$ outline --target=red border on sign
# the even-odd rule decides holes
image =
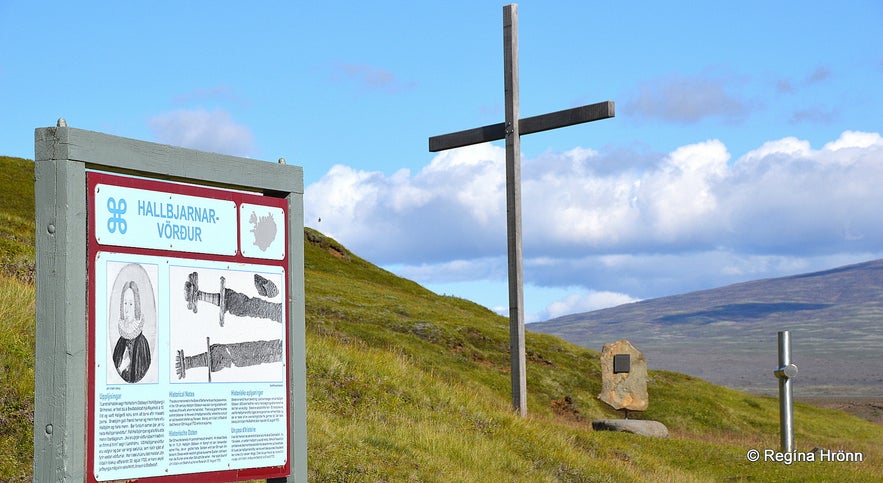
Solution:
[[[109,251],[128,254],[274,266],[282,267],[288,277],[289,242],[288,223],[288,203],[286,199],[244,192],[179,183],[89,171],[87,175],[87,286],[88,294],[87,348],[86,447],[86,482],[99,483],[94,477],[95,449],[94,425],[95,421],[95,335],[96,313],[95,258],[99,251]],[[237,215],[237,253],[232,256],[99,244],[95,236],[94,195],[97,184],[102,184],[174,194],[230,201],[235,202],[237,211],[242,203],[281,208],[284,213],[285,254],[282,260],[259,259],[242,256]],[[290,449],[291,445],[289,402],[286,406],[286,440],[288,451],[286,463],[281,466],[227,470],[136,478],[127,480],[133,482],[189,482],[197,478],[203,482],[219,482],[286,477],[291,473]],[[290,397],[290,377],[287,368],[285,374],[285,394]],[[285,367],[290,367],[289,341],[285,348]],[[284,302],[290,301],[290,285],[286,280]],[[289,311],[285,310],[286,318],[283,329],[287,332]]]

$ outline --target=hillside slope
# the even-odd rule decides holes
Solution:
[[[34,257],[35,253],[34,240],[34,162],[25,159],[0,156],[0,255],[0,274],[15,277],[33,283]]]
[[[364,261],[333,240],[309,229],[304,232],[307,328],[308,434],[292,436],[307,439],[310,481],[710,481],[732,479],[803,481],[819,478],[830,480],[880,480],[883,476],[883,428],[844,413],[797,404],[796,442],[801,451],[819,447],[862,453],[866,462],[854,464],[749,463],[744,456],[749,449],[776,448],[778,440],[777,400],[748,395],[673,372],[650,371],[650,409],[638,417],[662,421],[673,432],[670,439],[650,439],[628,434],[591,431],[592,418],[619,416],[595,398],[600,389],[598,354],[547,335],[527,334],[529,418],[517,418],[509,409],[508,320],[466,300],[438,295]],[[4,274],[0,278],[0,305],[13,312],[0,317],[0,344],[14,349],[0,352],[0,442],[0,481],[29,481],[30,425],[6,423],[26,419],[33,406],[33,333],[10,324],[11,319],[33,324],[33,284]],[[32,220],[32,212],[15,215]]]
[[[627,338],[645,352],[652,367],[684,372],[727,386],[759,393],[773,393],[777,388],[771,372],[777,362],[777,331],[791,330],[793,359],[801,370],[794,383],[796,394],[808,396],[830,395],[883,396],[883,259],[818,272],[742,283],[715,289],[643,301],[588,313],[574,314],[527,326],[529,330],[558,336],[584,347],[599,348],[605,342]]]
[[[777,400],[771,398],[751,396],[673,372],[651,371],[649,410],[638,417],[660,420],[677,436],[670,441],[651,441],[636,437],[592,432],[589,423],[594,418],[620,416],[596,399],[600,386],[598,354],[542,334],[527,334],[530,419],[520,420],[509,412],[508,321],[475,304],[458,298],[439,296],[365,262],[329,238],[308,229],[306,249],[307,302],[310,423],[345,424],[317,437],[314,425],[310,447],[319,452],[340,446],[339,437],[350,442],[349,450],[374,460],[389,458],[406,467],[440,449],[446,462],[436,461],[439,481],[452,479],[470,481],[578,481],[668,479],[798,478],[791,468],[777,474],[752,473],[753,467],[744,464],[744,451],[752,446],[775,448],[778,436]],[[819,410],[798,404],[799,418],[816,420],[800,444],[807,444],[809,435],[836,420],[828,414],[817,419],[806,414]],[[878,434],[883,428],[852,419],[843,430],[869,428],[869,436]],[[503,470],[491,454],[497,452],[525,465]],[[813,443],[817,446],[853,444],[842,440]],[[416,447],[410,433],[422,434]]]

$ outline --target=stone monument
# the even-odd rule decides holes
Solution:
[[[647,367],[644,355],[627,340],[622,340],[603,345],[600,359],[602,378],[602,390],[598,396],[601,400],[617,410],[626,410],[626,420],[628,416],[628,411],[644,411],[648,407],[647,378]]]
[[[647,388],[647,367],[644,355],[627,340],[620,340],[613,343],[604,344],[600,358],[602,378],[602,388],[598,398],[615,409],[624,411],[625,419],[606,419],[592,421],[593,430],[620,431],[655,437],[668,437],[668,430],[662,423],[655,421],[628,419],[629,411],[645,411],[649,403]]]

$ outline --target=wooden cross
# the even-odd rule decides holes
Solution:
[[[429,138],[429,151],[434,152],[480,143],[505,139],[506,151],[507,219],[510,340],[510,359],[513,409],[523,416],[527,415],[526,396],[526,354],[524,340],[522,245],[521,216],[521,186],[520,135],[533,133],[613,117],[615,113],[614,102],[608,101],[527,118],[519,119],[518,41],[517,36],[517,4],[503,6],[504,87],[505,103],[505,122]]]

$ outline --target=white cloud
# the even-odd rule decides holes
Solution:
[[[883,192],[876,184],[883,174],[883,141],[878,134],[846,132],[820,150],[812,150],[803,142],[791,139],[770,143],[738,160],[732,168],[731,183],[722,190],[734,238],[725,242],[741,250],[799,253],[827,253],[868,251],[883,246],[883,228],[879,222],[879,207],[883,205]],[[771,149],[775,145],[788,147],[781,149]]]
[[[652,232],[658,234],[663,240],[677,241],[685,236],[690,237],[696,232],[707,231],[715,225],[719,203],[717,193],[717,185],[726,178],[728,161],[730,156],[725,147],[720,141],[714,140],[702,143],[680,147],[662,161],[658,169],[645,175],[642,181],[639,199],[649,211],[648,217],[641,221],[649,221],[653,223]]]
[[[837,151],[850,148],[870,148],[876,146],[878,147],[883,146],[883,139],[880,134],[874,133],[851,131],[845,131],[837,140],[827,143],[822,149],[826,151]]]
[[[419,174],[415,182],[420,185],[433,188],[439,196],[449,196],[463,209],[469,213],[474,219],[483,225],[489,224],[492,219],[505,215],[505,149],[489,144],[482,144],[463,148],[446,151],[434,157],[430,164]],[[502,204],[497,201],[503,199]]]
[[[634,204],[640,190],[640,179],[628,172],[616,172],[599,176],[587,168],[598,154],[592,151],[580,151],[572,150],[562,155],[553,156],[548,154],[537,162],[527,161],[523,179],[523,211],[525,220],[530,220],[532,229],[526,231],[525,237],[532,243],[542,243],[541,239],[554,239],[559,243],[569,245],[580,245],[584,244],[601,245],[627,237],[634,231],[633,227],[641,214]]]
[[[498,252],[500,247],[505,247],[505,177],[503,163],[503,149],[486,144],[446,152],[437,156],[415,176],[405,169],[389,176],[381,172],[358,171],[342,165],[335,166],[317,182],[307,187],[305,194],[305,211],[308,224],[321,218],[323,222],[315,225],[318,229],[350,246],[363,247],[359,253],[378,263],[418,262],[456,259],[456,253],[467,253],[470,258]]]
[[[543,158],[542,165],[550,168],[545,172],[531,169],[534,176],[523,180],[524,188],[525,238],[535,247],[548,252],[574,248],[584,251],[591,248],[602,251],[613,250],[623,246],[634,247],[696,240],[718,223],[718,203],[716,191],[728,176],[727,163],[730,157],[725,147],[720,141],[713,140],[682,147],[641,170],[629,169],[599,174],[584,168],[593,160],[584,158],[570,161],[571,151],[559,156],[564,162],[555,163]]]
[[[879,221],[883,197],[878,180],[883,179],[883,139],[879,134],[848,131],[817,150],[806,141],[791,137],[768,142],[734,161],[722,141],[712,140],[684,146],[649,161],[646,154],[626,150],[600,151],[579,148],[562,153],[548,153],[523,161],[523,232],[526,281],[542,286],[578,287],[584,298],[564,299],[555,307],[588,302],[584,296],[591,291],[643,298],[710,287],[751,279],[825,268],[825,263],[852,263],[879,253],[883,243],[883,225]],[[440,153],[416,174],[404,169],[391,175],[337,166],[306,190],[305,205],[307,223],[336,238],[361,255],[423,284],[506,279],[505,169],[503,148],[487,144]]]
[[[387,265],[385,268],[409,279],[420,282],[430,282],[436,284],[466,282],[476,280],[506,280],[508,267],[505,257],[486,257],[467,260],[461,259],[432,263]]]
[[[774,157],[779,156],[790,158],[801,157],[807,157],[811,152],[811,147],[809,142],[804,140],[800,140],[794,137],[789,137],[778,140],[766,142],[759,148],[751,151],[747,153],[740,159],[740,163]]]
[[[572,294],[560,300],[554,302],[548,305],[544,314],[538,320],[546,320],[569,314],[576,313],[587,312],[639,301],[639,300],[628,295],[620,293],[605,291],[590,291],[587,293],[582,293]]]
[[[565,253],[557,257],[529,257],[524,260],[525,270],[524,297],[526,322],[536,322],[573,311],[598,309],[638,300],[712,288],[745,281],[817,271],[883,257],[883,251],[809,255],[759,255],[722,250],[661,254],[630,254],[575,256]],[[508,295],[506,255],[496,257],[431,264],[385,266],[388,270],[415,281],[440,294],[451,294],[478,302],[505,316],[508,312]],[[575,308],[575,302],[586,299],[582,308]]]
[[[745,251],[737,252],[727,249],[690,251],[667,253],[645,253],[600,255],[545,257],[542,264],[537,264],[535,259],[525,259],[525,280],[539,286],[556,286],[581,287],[585,290],[611,291],[642,299],[706,289],[751,280],[815,271],[883,257],[883,249],[838,253],[816,254],[753,254]]]
[[[238,156],[249,156],[255,154],[254,137],[250,129],[235,122],[227,110],[217,109],[210,111],[203,109],[180,109],[174,111],[158,115],[150,119],[148,123],[158,142],[177,146]]]

